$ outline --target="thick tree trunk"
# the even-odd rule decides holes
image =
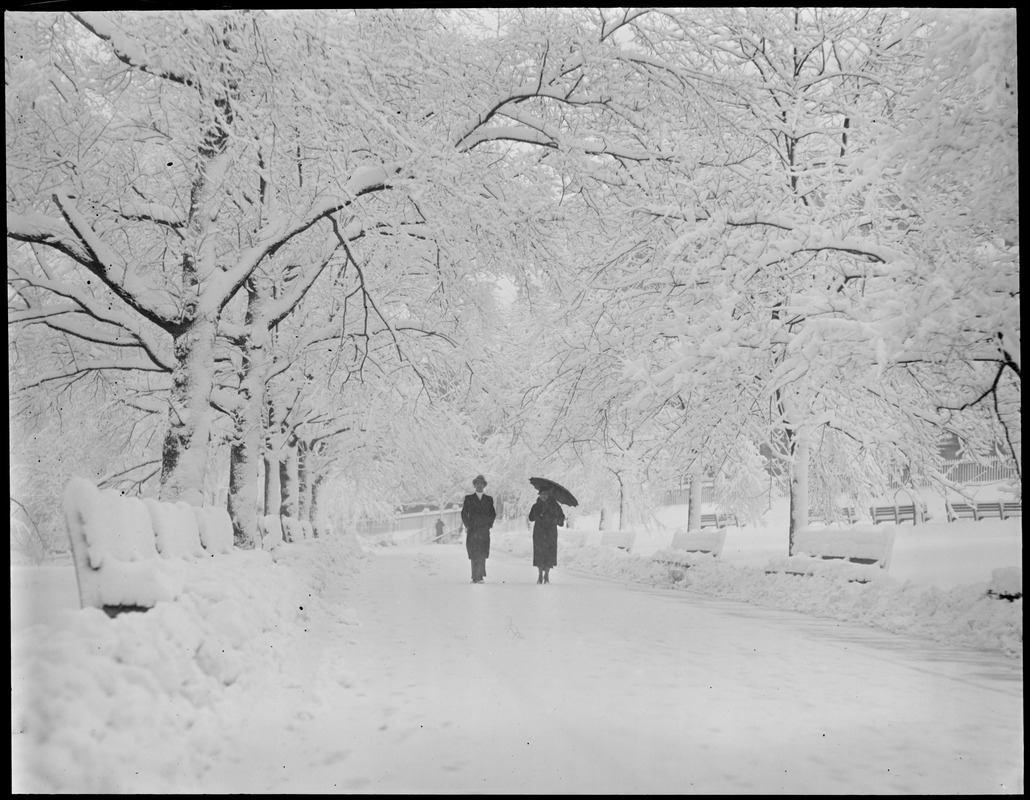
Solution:
[[[688,500],[689,504],[688,513],[688,530],[692,531],[699,530],[701,526],[703,483],[701,474],[696,473],[689,474],[689,491]]]
[[[172,375],[169,415],[169,427],[163,443],[160,497],[166,501],[183,500],[197,506],[202,505],[204,497],[203,489],[213,411],[210,404],[214,358],[214,348],[217,319],[199,315],[174,341],[176,365]]]
[[[311,515],[312,489],[310,469],[311,461],[311,452],[309,443],[301,438],[297,444],[297,472],[298,506],[298,518],[313,525],[313,520]]]
[[[791,466],[790,491],[790,514],[788,555],[794,555],[795,534],[808,526],[809,502],[809,472],[810,444],[808,432],[803,428],[797,434],[793,445],[793,458]]]
[[[234,530],[235,545],[248,550],[259,545],[259,537],[257,523],[260,499],[261,462],[264,436],[263,414],[271,337],[268,327],[266,308],[271,296],[271,284],[261,276],[255,274],[247,284],[248,306],[246,317],[247,330],[242,348],[242,372],[240,384],[240,404],[233,414],[235,440],[231,450],[228,507]]]
[[[300,521],[299,513],[298,469],[297,438],[291,434],[287,440],[283,454],[279,461],[279,472],[281,488],[281,500],[279,514],[284,523],[284,538],[287,542],[294,541],[298,538],[296,534],[296,523]]]
[[[322,493],[326,485],[324,475],[317,475],[312,482],[311,491],[310,518],[316,538],[329,534],[329,527],[324,518],[324,510],[321,501]]]
[[[264,472],[264,506],[263,510],[264,516],[279,516],[282,499],[280,473],[280,462],[278,454],[278,448],[266,447],[263,458]]]

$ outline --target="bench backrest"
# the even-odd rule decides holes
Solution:
[[[162,557],[169,558],[199,559],[204,556],[197,520],[191,506],[183,502],[167,503],[148,498],[143,501],[150,512],[158,552]]]
[[[871,517],[874,524],[884,521],[893,521],[897,523],[908,521],[917,522],[921,521],[921,514],[918,513],[914,505],[899,505],[895,506],[871,507],[870,512]]]
[[[227,509],[223,507],[207,506],[201,507],[193,506],[192,509],[196,519],[202,548],[207,555],[218,555],[232,553],[234,545],[234,534],[231,519]]]
[[[735,515],[731,513],[721,512],[715,513],[708,513],[700,515],[700,528],[708,528],[712,527],[719,528],[725,527],[729,525],[737,525],[737,519]]]
[[[627,550],[631,550],[635,536],[635,531],[615,530],[607,530],[602,532],[601,543],[602,546],[616,547]]]
[[[725,544],[726,532],[724,528],[696,530],[676,530],[673,535],[672,541],[670,545],[671,549],[689,552],[697,552],[710,553],[715,557],[719,557]]]
[[[893,528],[878,528],[874,530],[864,529],[834,530],[803,530],[795,533],[794,544],[794,551],[796,555],[804,554],[821,558],[841,558],[851,560],[857,563],[877,563],[882,569],[888,569],[894,544],[895,532]]]
[[[976,510],[977,516],[981,518],[988,517],[1002,517],[1002,506],[1000,502],[988,502],[984,503],[978,503],[976,506]]]

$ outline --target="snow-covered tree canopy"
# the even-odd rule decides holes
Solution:
[[[597,499],[626,483],[632,492],[701,471],[744,487],[763,469],[762,451],[792,483],[800,514],[808,514],[808,485],[872,493],[896,475],[934,476],[940,436],[954,433],[970,451],[1002,450],[1019,465],[1018,99],[1013,11],[772,9],[536,9],[13,13],[5,15],[9,320],[13,399],[44,410],[53,392],[80,406],[88,377],[101,404],[113,403],[137,431],[123,468],[158,463],[161,495],[188,498],[224,486],[239,545],[253,544],[257,517],[278,496],[285,515],[307,507],[314,481],[350,487],[362,509],[403,494],[436,500],[471,470],[494,469],[514,483],[531,464],[580,474]],[[268,483],[277,462],[296,463],[284,497]],[[21,419],[25,433],[47,429],[45,416]]]

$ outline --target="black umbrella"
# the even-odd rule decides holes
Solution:
[[[530,477],[530,482],[538,491],[549,490],[556,501],[567,506],[578,506],[578,502],[574,495],[567,489],[559,484],[549,479],[536,477]]]

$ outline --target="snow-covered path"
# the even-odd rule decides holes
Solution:
[[[470,585],[468,561],[460,544],[381,549],[366,568],[333,594],[342,609],[339,618],[316,621],[274,672],[248,674],[224,700],[245,706],[238,729],[221,732],[211,764],[198,786],[180,789],[212,792],[789,793],[990,793],[1022,791],[1022,681],[1020,664],[1004,657],[886,634],[864,627],[673,591],[639,588],[556,569],[550,585],[538,586],[531,565],[496,551],[488,562],[487,584]]]

